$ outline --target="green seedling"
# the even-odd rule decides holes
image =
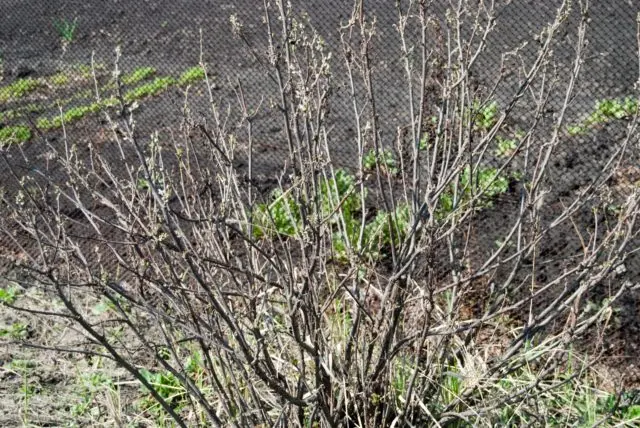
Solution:
[[[137,69],[130,73],[125,75],[121,78],[122,83],[126,85],[132,85],[137,83],[143,80],[147,80],[148,79],[156,74],[156,69],[152,67],[143,67]]]
[[[19,294],[18,292],[18,288],[14,286],[10,286],[6,288],[0,288],[0,303],[11,304],[13,304],[16,300]]]
[[[15,126],[10,126],[0,129],[0,147],[8,146],[14,144],[18,144],[26,142],[31,139],[31,133],[30,129],[25,126],[21,125]]]
[[[439,201],[439,206],[436,212],[436,218],[441,219],[457,210],[459,207],[468,205],[476,195],[481,194],[474,202],[474,209],[477,210],[493,207],[492,199],[496,196],[507,192],[509,187],[509,178],[502,175],[498,175],[498,171],[493,168],[477,168],[472,175],[470,172],[470,168],[467,166],[460,175],[457,183],[451,183],[447,191],[443,192],[440,196]]]
[[[300,210],[294,199],[289,194],[285,193],[280,189],[275,189],[271,195],[272,203],[257,204],[254,216],[255,223],[253,230],[255,238],[264,238],[278,234],[284,236],[295,236],[301,226]]]
[[[501,137],[497,137],[497,147],[495,152],[496,156],[503,158],[507,158],[511,156],[514,152],[518,146],[518,142],[514,139],[505,139]]]
[[[73,21],[69,21],[64,18],[60,20],[55,20],[53,24],[58,33],[62,40],[68,43],[72,42],[74,37],[77,26],[77,17]]]
[[[493,101],[487,104],[481,105],[478,102],[474,103],[474,113],[475,111],[474,119],[475,129],[483,131],[487,131],[493,127],[497,120],[498,110],[498,106],[497,102]]]
[[[117,387],[114,383],[113,379],[104,371],[103,360],[100,356],[92,360],[92,370],[82,372],[76,377],[77,387],[75,391],[80,401],[71,407],[71,414],[76,417],[83,416],[88,413],[100,412],[99,405],[95,402],[95,398],[102,393],[113,394],[117,394]]]
[[[204,69],[200,66],[195,66],[183,72],[178,79],[178,83],[181,87],[203,79],[205,78],[205,73]]]
[[[391,150],[386,149],[379,152],[378,161],[383,171],[392,176],[397,175],[398,171],[394,154]],[[363,166],[365,170],[372,171],[376,169],[376,151],[372,149],[364,156],[363,161]]]
[[[97,63],[92,66],[84,64],[81,64],[74,67],[78,73],[79,77],[82,79],[91,79],[93,76],[94,69],[97,75],[106,72],[106,65],[101,63]]]
[[[429,148],[430,144],[429,139],[429,135],[426,133],[425,133],[420,140],[418,145],[418,149],[421,151],[427,150]]]
[[[410,227],[411,212],[408,205],[399,205],[393,215],[381,210],[376,214],[375,218],[367,222],[362,230],[362,217],[359,192],[356,187],[355,177],[339,169],[333,178],[321,181],[319,189],[320,216],[318,220],[330,225],[333,235],[332,244],[336,260],[346,261],[349,248],[373,262],[382,256],[381,248],[392,244],[397,245],[404,239]],[[297,236],[302,230],[301,208],[291,194],[292,190],[283,191],[277,188],[272,194],[273,201],[268,204],[258,204],[254,212],[254,237],[261,239],[277,235],[285,237]]]
[[[88,114],[100,111],[103,105],[102,103],[94,103],[89,105],[79,106],[74,107],[67,110],[61,115],[56,116],[50,119],[46,118],[39,118],[36,125],[40,130],[48,130],[60,128],[64,122],[65,125],[78,121]]]

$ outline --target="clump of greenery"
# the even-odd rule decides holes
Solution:
[[[0,288],[0,303],[11,304],[13,304],[16,300],[18,296],[18,288],[14,286],[9,286],[5,288]]]
[[[15,322],[8,326],[4,327],[0,327],[0,338],[7,338],[15,340],[21,340],[26,339],[29,335],[29,325],[21,322]]]
[[[495,100],[487,104],[481,105],[480,106],[479,102],[474,103],[474,122],[476,130],[487,131],[495,124],[497,120],[498,110],[498,104]]]
[[[436,212],[436,218],[441,219],[454,212],[459,208],[468,205],[476,195],[480,194],[480,197],[474,200],[474,209],[480,209],[489,208],[493,205],[492,200],[495,196],[505,193],[509,187],[509,179],[507,176],[498,174],[498,170],[491,168],[478,167],[472,174],[468,165],[459,176],[457,183],[454,182],[450,183],[448,191],[441,193],[439,201],[439,206]]]
[[[607,99],[596,101],[594,111],[583,121],[577,124],[572,125],[567,128],[568,134],[573,135],[584,134],[590,129],[596,126],[604,124],[614,120],[627,119],[635,115],[638,107],[637,100],[631,97],[619,99]]]
[[[130,102],[146,97],[156,95],[165,90],[172,85],[176,83],[175,79],[171,77],[160,77],[155,79],[151,82],[144,84],[125,93],[124,98],[125,102]]]
[[[72,42],[74,37],[77,26],[77,17],[72,22],[64,18],[60,20],[55,20],[53,24],[58,33],[62,40],[68,43]]]
[[[4,112],[0,112],[0,122],[9,121],[15,119],[17,116],[17,112],[14,110],[8,110]]]
[[[128,74],[125,74],[121,79],[122,83],[126,85],[131,85],[150,78],[151,77],[156,74],[156,69],[153,67],[141,67]]]
[[[516,139],[512,139],[504,138],[499,136],[496,138],[497,142],[497,147],[495,153],[497,157],[504,158],[508,158],[513,154],[517,147],[518,143]]]
[[[333,247],[338,259],[345,259],[348,245],[358,253],[372,260],[380,258],[380,249],[397,242],[403,239],[410,228],[411,211],[407,204],[399,204],[392,214],[383,210],[378,211],[375,217],[365,224],[360,243],[361,227],[360,196],[355,186],[355,177],[339,169],[333,178],[320,182],[320,203],[322,220],[327,221],[333,229]],[[435,217],[442,220],[460,208],[466,208],[475,196],[481,194],[473,201],[475,210],[492,207],[492,198],[507,191],[509,186],[509,178],[499,174],[495,168],[477,168],[472,175],[468,166],[460,175],[457,183],[452,182],[447,190],[441,194]],[[301,207],[291,195],[292,189],[285,191],[276,188],[271,195],[272,202],[257,205],[254,214],[254,226],[253,233],[256,238],[265,238],[277,235],[292,237],[298,235],[302,229]]]
[[[287,236],[294,236],[300,228],[300,215],[299,208],[294,199],[280,189],[275,189],[271,195],[272,203],[257,204],[254,221],[256,222],[253,231],[255,237],[260,238],[271,236],[277,234]]]
[[[173,408],[178,410],[188,403],[188,392],[178,378],[170,372],[166,371],[151,371],[143,368],[140,373],[159,395],[163,399]],[[207,390],[204,386],[204,379],[205,373],[203,360],[200,352],[195,352],[183,362],[186,375],[201,389]],[[147,389],[142,386],[142,390],[145,396],[140,403],[143,410],[158,418],[162,418],[168,416],[151,395]]]
[[[392,176],[397,175],[398,170],[395,157],[393,151],[388,149],[384,149],[379,152],[379,158],[378,156],[379,163],[383,171]],[[376,152],[373,148],[366,153],[363,159],[363,166],[365,170],[374,171],[376,167]]]
[[[335,178],[323,179],[320,184],[319,201],[321,221],[328,223],[333,231],[333,250],[337,259],[342,260],[346,259],[348,247],[372,261],[380,257],[382,247],[392,244],[392,226],[396,242],[404,236],[409,227],[410,213],[408,205],[401,205],[396,208],[396,212],[392,215],[382,210],[378,212],[375,218],[365,224],[360,247],[358,246],[362,224],[361,218],[360,194],[355,185],[355,177],[339,169],[335,174]],[[263,238],[277,234],[290,237],[295,236],[301,232],[302,222],[300,206],[291,195],[291,189],[285,192],[277,188],[272,194],[273,201],[268,204],[258,204],[255,213],[254,237]]]
[[[107,391],[114,391],[116,388],[112,378],[105,373],[100,371],[99,371],[82,374],[79,378],[78,392],[79,402],[71,406],[71,414],[74,416],[82,416],[88,413],[94,405],[95,398],[102,392]]]
[[[341,241],[338,225],[339,221],[338,210],[343,215],[347,238],[351,241],[357,238],[360,224],[356,217],[359,209],[359,194],[355,192],[355,178],[342,170],[337,170],[334,178],[322,179],[320,184],[319,201],[321,221],[327,221],[336,231],[337,241]],[[272,203],[257,204],[254,216],[254,236],[260,238],[272,236],[276,234],[290,237],[299,234],[302,227],[301,208],[291,193],[294,189],[289,189],[284,192],[280,189],[276,189],[271,194]],[[343,241],[341,248],[345,246]]]
[[[85,79],[91,79],[93,75],[94,69],[97,74],[106,72],[107,68],[105,64],[99,63],[95,63],[93,66],[85,64],[80,64],[74,67],[77,72],[80,78]]]
[[[10,126],[0,129],[0,146],[5,146],[17,143],[23,143],[31,139],[31,132],[29,128],[20,124],[15,126]]]
[[[205,72],[203,68],[198,65],[187,70],[182,73],[178,79],[178,83],[181,87],[191,83],[201,80],[205,79]]]
[[[36,90],[42,86],[42,81],[38,79],[28,78],[19,79],[11,84],[0,89],[0,102],[5,102],[18,99]]]

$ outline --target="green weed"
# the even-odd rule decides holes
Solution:
[[[115,391],[116,389],[112,378],[103,372],[97,370],[96,372],[84,373],[79,377],[78,382],[79,383],[77,393],[80,401],[71,407],[71,414],[75,417],[84,415],[91,411],[95,408],[94,402],[97,395],[103,391]]]
[[[177,377],[168,371],[150,371],[146,369],[142,369],[140,373],[145,379],[164,400],[173,408],[178,410],[183,406],[188,403],[188,394],[185,388]],[[183,363],[186,374],[202,392],[206,392],[211,389],[204,384],[205,373],[203,359],[199,352],[194,352],[187,357]],[[143,392],[145,396],[140,403],[141,408],[161,421],[167,416],[158,402],[157,403],[146,388],[142,387]]]
[[[380,210],[373,219],[366,223],[362,232],[362,242],[360,238],[362,225],[360,202],[360,194],[355,185],[355,177],[342,170],[337,170],[334,178],[321,181],[319,188],[319,221],[326,222],[331,229],[333,236],[332,240],[335,257],[339,260],[346,260],[349,248],[370,260],[376,260],[381,256],[383,248],[393,243],[397,245],[405,236],[410,226],[410,210],[408,205],[399,205],[393,214]],[[277,188],[272,194],[272,202],[267,204],[258,204],[254,213],[254,237],[259,238],[271,237],[277,234],[286,237],[297,236],[302,229],[301,207],[291,195],[291,189],[284,192]]]
[[[438,208],[436,212],[436,218],[441,219],[454,212],[460,207],[468,205],[477,194],[482,195],[474,201],[474,209],[478,210],[493,207],[492,199],[498,195],[507,192],[509,185],[509,178],[503,175],[498,175],[498,171],[493,168],[485,168],[481,167],[476,169],[472,175],[468,165],[460,175],[457,183],[451,183],[448,190],[444,192],[440,195]]]
[[[47,79],[51,84],[51,85],[59,87],[59,86],[63,86],[69,83],[70,79],[70,77],[66,74],[61,72],[54,75],[53,75]]]
[[[496,156],[503,158],[507,158],[511,156],[517,148],[518,144],[517,140],[513,139],[506,139],[499,136],[497,138],[497,147],[495,152]]]
[[[81,64],[75,66],[75,70],[76,70],[80,78],[86,80],[92,78],[95,69],[96,74],[100,74],[105,73],[107,69],[105,64],[97,63],[92,66],[91,65]]]
[[[268,237],[277,234],[285,236],[294,236],[301,227],[301,221],[299,208],[294,199],[286,193],[283,193],[281,189],[275,189],[271,195],[272,202],[268,204],[257,204],[254,216],[255,225],[253,231],[256,238]]]
[[[378,160],[379,164],[383,171],[392,176],[397,175],[398,171],[394,154],[392,150],[387,149],[379,151]],[[365,170],[374,171],[376,168],[376,151],[372,149],[363,157],[363,166]]]
[[[17,287],[11,285],[6,288],[0,288],[0,303],[12,304],[16,301],[19,294],[18,289]]]
[[[62,40],[68,43],[72,42],[74,37],[77,26],[77,17],[73,21],[69,21],[64,18],[60,20],[55,20],[53,24],[58,33]]]
[[[474,119],[475,129],[483,131],[488,131],[495,124],[497,120],[498,110],[498,105],[496,101],[493,101],[487,104],[481,105],[477,102],[474,103]]]
[[[37,120],[36,125],[40,130],[48,130],[60,128],[64,122],[65,125],[78,121],[88,114],[100,111],[103,107],[103,103],[96,103],[98,102],[92,104],[73,107],[65,111],[61,114],[50,119],[44,117]]]

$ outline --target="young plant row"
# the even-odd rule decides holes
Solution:
[[[177,78],[169,76],[157,77],[153,80],[126,91],[123,96],[123,100],[129,103],[145,98],[158,95],[172,86],[185,86],[205,78],[204,71],[199,65],[185,71]],[[78,121],[88,114],[95,113],[118,105],[119,101],[116,96],[110,96],[100,101],[68,108],[59,115],[52,117],[43,116],[36,120],[36,127],[41,131],[48,131],[60,128],[63,124],[68,124]],[[63,82],[60,76],[67,77],[61,74],[48,79],[21,79],[4,88],[0,89],[0,99],[20,98],[40,88],[47,87],[53,81]],[[28,142],[32,136],[31,129],[24,124],[18,124],[4,127],[0,129],[0,146]],[[157,73],[153,67],[143,67],[123,76],[121,82],[126,85],[133,85],[150,78]],[[28,105],[20,111],[8,111],[1,116],[0,120],[11,119],[22,116],[25,112],[39,112],[47,109],[36,105]],[[77,95],[67,100],[58,101],[48,106],[66,105],[73,101]],[[111,83],[100,89],[104,91],[115,89],[115,83]],[[82,95],[90,96],[91,90],[83,91]]]

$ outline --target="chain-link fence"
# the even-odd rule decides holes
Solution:
[[[216,102],[233,104],[237,96],[233,89],[242,83],[249,107],[258,109],[253,121],[258,159],[254,167],[257,175],[268,176],[281,169],[287,157],[284,130],[276,105],[277,87],[264,56],[268,49],[262,2],[169,2],[155,1],[109,2],[53,1],[45,2],[4,0],[1,5],[0,46],[2,77],[0,124],[4,135],[19,129],[16,138],[30,142],[23,146],[24,157],[15,150],[7,153],[19,165],[28,157],[31,168],[47,166],[46,151],[39,142],[42,138],[59,139],[62,122],[71,136],[99,143],[108,132],[99,105],[115,105],[113,73],[116,59],[126,101],[135,105],[138,134],[147,136],[157,130],[169,132],[179,128],[186,87],[191,84],[189,106],[195,118],[204,119],[208,114],[209,96],[198,72],[200,63],[206,63]],[[569,130],[583,126],[583,136],[570,139],[555,154],[551,180],[556,196],[582,187],[600,170],[620,135],[621,127],[601,128],[614,117],[621,125],[630,117],[636,101],[624,101],[633,95],[638,73],[636,18],[639,5],[632,1],[594,2],[589,7],[589,23],[581,73],[569,103],[564,124]],[[478,89],[477,97],[497,103],[491,115],[498,115],[517,92],[518,86],[544,40],[546,26],[553,21],[561,2],[536,3],[516,1],[495,7],[495,25],[471,70]],[[365,2],[365,14],[376,19],[371,46],[371,55],[382,145],[393,147],[398,129],[408,125],[407,89],[398,23],[399,12],[394,1]],[[353,168],[357,153],[354,137],[353,117],[344,65],[344,52],[339,29],[349,20],[353,6],[350,2],[328,1],[296,5],[295,13],[303,15],[324,40],[332,54],[333,90],[328,121],[333,161],[340,167]],[[551,128],[561,106],[579,35],[576,28],[581,16],[576,6],[554,42],[553,64],[549,66],[547,84],[558,86],[541,119]],[[512,116],[511,130],[503,135],[503,153],[508,153],[518,129],[517,114],[526,115],[530,107],[523,103]],[[429,10],[445,24],[456,5],[446,2],[432,2]],[[630,164],[620,181],[636,182],[639,172]],[[492,87],[503,65],[513,68],[496,87]],[[231,16],[242,28],[241,37],[232,33]],[[7,168],[3,168],[3,183],[11,182]],[[463,31],[471,31],[472,21],[468,21]],[[635,147],[627,156],[636,160]],[[432,42],[444,46],[446,40]]]

